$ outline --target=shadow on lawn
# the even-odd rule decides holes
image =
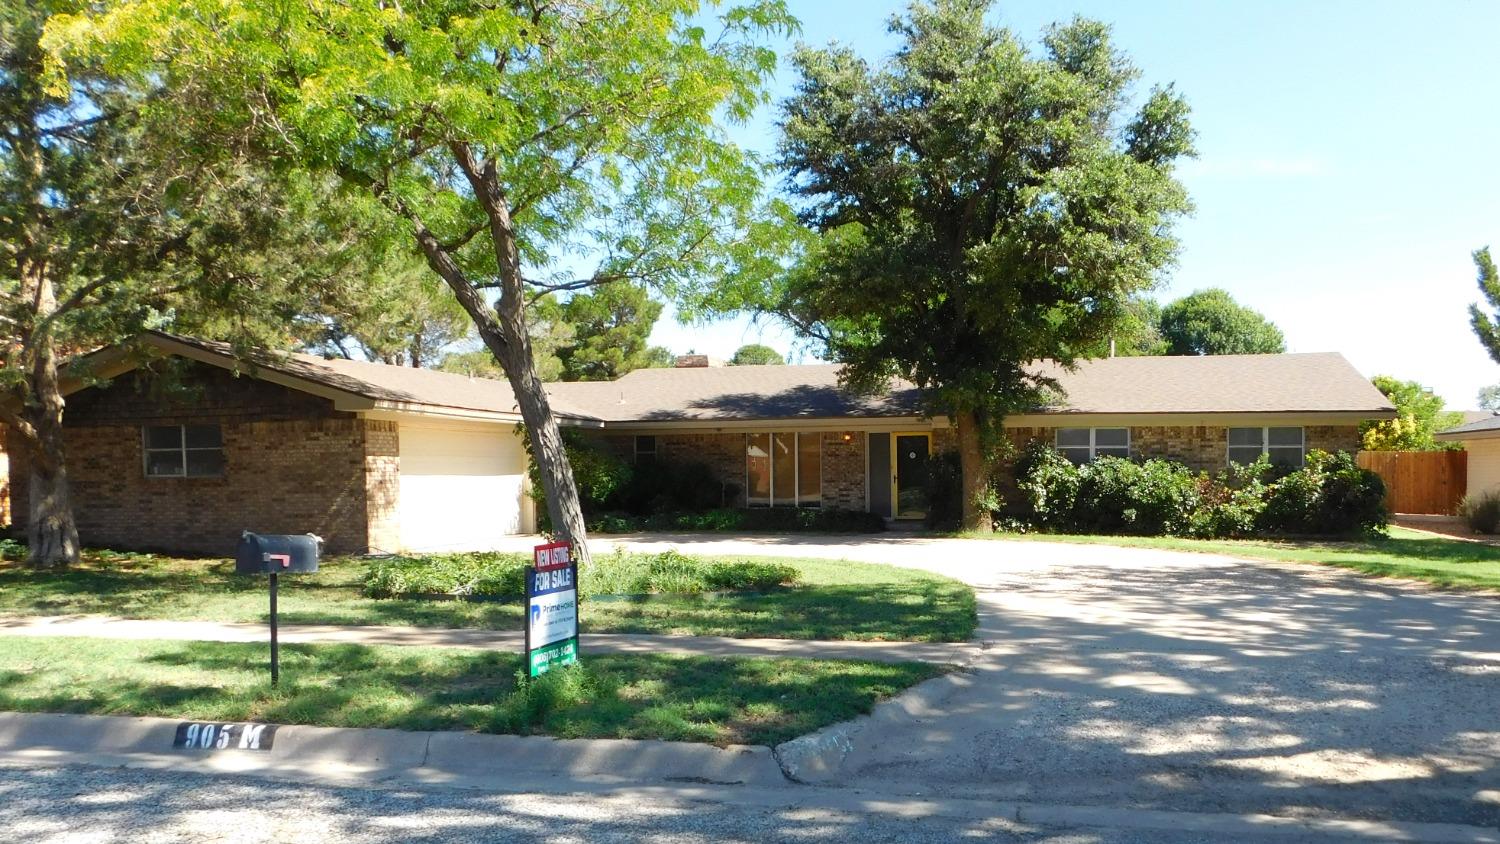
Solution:
[[[905,641],[967,641],[975,626],[973,592],[958,582],[930,578],[845,585],[804,585],[766,594],[656,595],[641,601],[584,601],[582,623],[585,632],[634,633],[683,633],[738,637],[847,639]],[[265,577],[234,575],[231,563],[219,561],[174,561],[151,568],[88,566],[56,571],[39,571],[16,567],[0,568],[0,614],[45,615],[89,613],[131,618],[197,618],[221,621],[264,622],[268,614]],[[362,588],[366,562],[344,559],[325,566],[316,574],[282,577],[278,610],[283,623],[449,627],[512,630],[522,627],[523,607],[508,603],[365,598]]]
[[[518,688],[519,654],[510,653],[349,645],[283,646],[281,686],[269,686],[265,645],[194,642],[177,643],[32,640],[31,651],[47,651],[58,667],[47,676],[16,672],[0,673],[0,708],[22,711],[149,715],[195,719],[430,730],[454,729],[576,737],[654,738],[727,744],[774,744],[867,711],[876,702],[944,669],[926,665],[730,658],[698,658],[633,654],[586,654],[580,668],[555,673]]]

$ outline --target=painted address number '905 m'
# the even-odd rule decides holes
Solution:
[[[277,725],[241,723],[182,722],[177,726],[173,744],[174,749],[207,751],[236,749],[266,751],[272,748]]]

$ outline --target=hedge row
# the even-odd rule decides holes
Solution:
[[[1012,515],[1019,527],[1070,533],[1168,535],[1210,538],[1268,535],[1351,535],[1383,532],[1389,521],[1384,485],[1379,476],[1356,465],[1352,454],[1311,451],[1302,468],[1288,471],[1274,467],[1264,460],[1247,466],[1233,466],[1216,476],[1195,472],[1176,462],[1161,460],[1136,461],[1106,456],[1077,467],[1046,444],[1035,444],[1024,452],[1016,467],[1021,500]]]

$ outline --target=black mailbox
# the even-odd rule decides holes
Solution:
[[[247,531],[242,534],[238,547],[236,558],[236,574],[249,574],[313,573],[318,571],[321,539],[313,534],[293,535],[263,535]]]

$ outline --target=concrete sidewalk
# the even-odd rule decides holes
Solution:
[[[966,664],[977,656],[978,646],[964,643],[841,641],[621,634],[583,634],[579,645],[586,651],[609,653],[641,653],[698,656],[754,656]],[[141,620],[86,615],[82,616],[0,616],[0,636],[76,637],[141,640],[244,642],[268,642],[268,627],[264,624],[197,621]],[[279,626],[279,640],[287,645],[324,643],[417,646],[519,651],[524,647],[522,631],[385,626],[357,626],[285,624]]]

